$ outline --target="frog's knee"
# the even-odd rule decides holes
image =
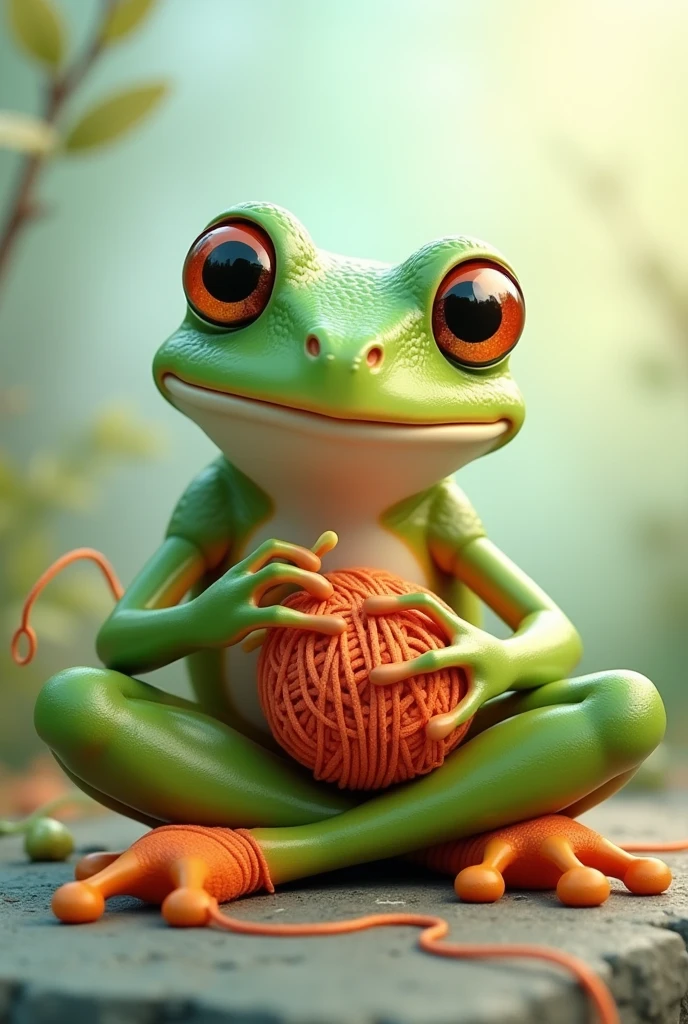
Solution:
[[[663,702],[654,684],[644,676],[631,670],[618,670],[600,675],[598,693],[599,723],[603,730],[606,745],[622,769],[637,767],[659,745],[665,732],[666,718]]]
[[[112,684],[111,677],[116,674],[103,669],[80,667],[64,670],[53,676],[45,683],[38,696],[34,713],[35,727],[40,737],[58,754],[85,748],[96,748],[106,740],[109,732],[109,694]]]

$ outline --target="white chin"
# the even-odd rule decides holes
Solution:
[[[419,425],[344,420],[197,387],[167,373],[163,384],[175,406],[200,426],[230,462],[261,487],[272,499],[304,501],[304,494],[327,491],[328,504],[342,503],[383,511],[404,498],[420,492],[492,449],[509,428],[507,420],[482,423]]]

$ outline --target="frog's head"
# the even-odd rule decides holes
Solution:
[[[388,472],[392,462],[417,491],[474,458],[505,444],[520,428],[525,413],[522,398],[508,371],[508,355],[520,337],[524,318],[523,299],[514,274],[502,256],[483,243],[456,235],[429,243],[397,266],[340,257],[317,249],[299,222],[282,208],[252,202],[237,206],[212,221],[192,244],[182,273],[189,308],[181,326],[160,348],[153,363],[156,382],[164,397],[199,424],[238,467],[261,483],[286,462],[318,462],[318,446],[333,462],[347,448],[357,458],[381,458]]]

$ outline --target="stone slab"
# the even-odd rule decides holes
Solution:
[[[324,939],[249,938],[212,930],[173,930],[164,925],[157,912],[125,897],[111,901],[107,915],[96,925],[66,928],[52,919],[48,907],[53,889],[71,876],[70,864],[27,865],[16,839],[0,841],[0,1024],[338,1024],[582,1024],[593,1019],[590,1008],[576,984],[555,968],[521,961],[461,962],[434,958],[416,950],[414,929],[393,928]],[[667,855],[677,877],[670,891],[661,897],[635,898],[618,887],[602,908],[579,910],[563,908],[552,893],[514,893],[492,906],[461,906],[454,897],[450,880],[390,863],[335,874],[284,888],[273,896],[255,896],[232,905],[233,915],[259,920],[287,922],[323,920],[402,909],[447,916],[454,938],[483,942],[535,942],[560,947],[586,959],[611,987],[625,1024],[688,1024],[688,1003],[680,1010],[688,985],[688,854]],[[613,839],[667,839],[688,835],[688,796],[658,794],[649,797],[618,797],[584,819]],[[121,848],[142,832],[140,826],[110,815],[76,827],[79,848]]]

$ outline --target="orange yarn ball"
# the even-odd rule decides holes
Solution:
[[[451,711],[468,691],[464,670],[455,667],[419,676],[391,685],[373,685],[368,678],[372,667],[411,659],[430,650],[445,648],[447,640],[439,626],[421,611],[403,609],[395,614],[367,616],[362,607],[366,598],[373,595],[400,595],[424,590],[390,573],[366,568],[324,574],[334,587],[334,594],[324,602],[301,590],[285,600],[285,605],[306,613],[331,614],[344,618],[348,629],[334,638],[308,630],[270,628],[262,648],[258,667],[259,699],[275,739],[292,757],[313,771],[315,778],[350,789],[377,790],[430,772],[441,765],[447,754],[459,744],[471,722],[465,722],[442,741],[429,741],[424,729],[432,716]]]

